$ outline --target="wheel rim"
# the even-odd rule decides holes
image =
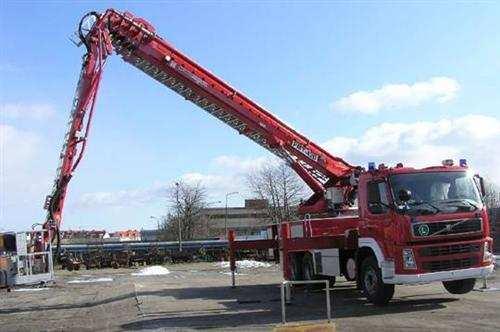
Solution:
[[[378,282],[378,278],[376,273],[373,268],[370,267],[365,270],[364,279],[364,283],[366,290],[369,294],[373,294],[376,290],[376,286]]]
[[[356,277],[356,263],[354,259],[350,258],[347,260],[346,269],[347,275],[349,279],[354,280]]]

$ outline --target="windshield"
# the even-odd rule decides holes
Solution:
[[[481,207],[481,199],[476,185],[473,178],[468,172],[461,171],[459,172],[432,172],[391,175],[390,180],[394,201],[399,211],[415,214],[444,213],[450,213],[462,211],[474,211]],[[409,190],[411,194],[410,199],[406,202],[401,201],[399,194],[401,190]]]

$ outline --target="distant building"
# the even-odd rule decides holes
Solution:
[[[130,229],[132,230],[129,230],[117,231],[109,234],[109,239],[106,241],[121,241],[119,242],[126,241],[141,241],[141,235],[140,231]]]
[[[152,242],[159,241],[160,239],[160,232],[158,229],[148,230],[141,229],[140,232],[141,241],[146,242]]]
[[[105,230],[68,230],[60,232],[61,238],[61,243],[66,244],[75,243],[79,243],[100,242],[105,238],[107,234]]]
[[[267,208],[268,204],[267,200],[255,199],[246,199],[244,207],[228,207],[226,213],[226,207],[213,207],[202,209],[202,225],[201,230],[205,234],[198,234],[197,237],[224,237],[227,230],[232,229],[236,231],[238,235],[253,235],[258,234],[266,229],[266,225],[270,224],[270,220]]]

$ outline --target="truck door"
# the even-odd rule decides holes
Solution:
[[[366,202],[366,207],[364,210],[362,221],[365,229],[362,235],[364,237],[371,237],[377,240],[380,246],[383,246],[384,242],[386,240],[386,230],[390,225],[391,219],[389,214],[390,210],[389,206],[390,204],[387,183],[382,180],[373,180],[366,183],[366,198],[362,201]]]

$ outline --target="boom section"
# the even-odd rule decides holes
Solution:
[[[283,122],[259,105],[176,49],[169,43],[157,35],[153,26],[143,19],[137,18],[129,13],[120,13],[109,9],[104,16],[115,51],[126,61],[233,128],[240,134],[244,135],[284,160],[299,174],[315,193],[324,193],[326,182],[335,183],[338,179],[348,177],[355,168],[343,160],[331,155],[325,150]]]
[[[62,212],[68,185],[74,172],[82,158],[84,153],[90,128],[94,108],[104,66],[107,58],[112,52],[112,46],[110,42],[108,33],[102,27],[103,22],[96,19],[93,29],[88,31],[86,44],[87,52],[84,56],[81,70],[69,118],[62,148],[59,156],[60,160],[51,192],[45,199],[44,208],[48,211],[43,227],[57,236],[62,217]],[[92,12],[84,16],[80,24],[80,34],[82,31],[82,23],[87,18],[99,18],[98,13]]]

